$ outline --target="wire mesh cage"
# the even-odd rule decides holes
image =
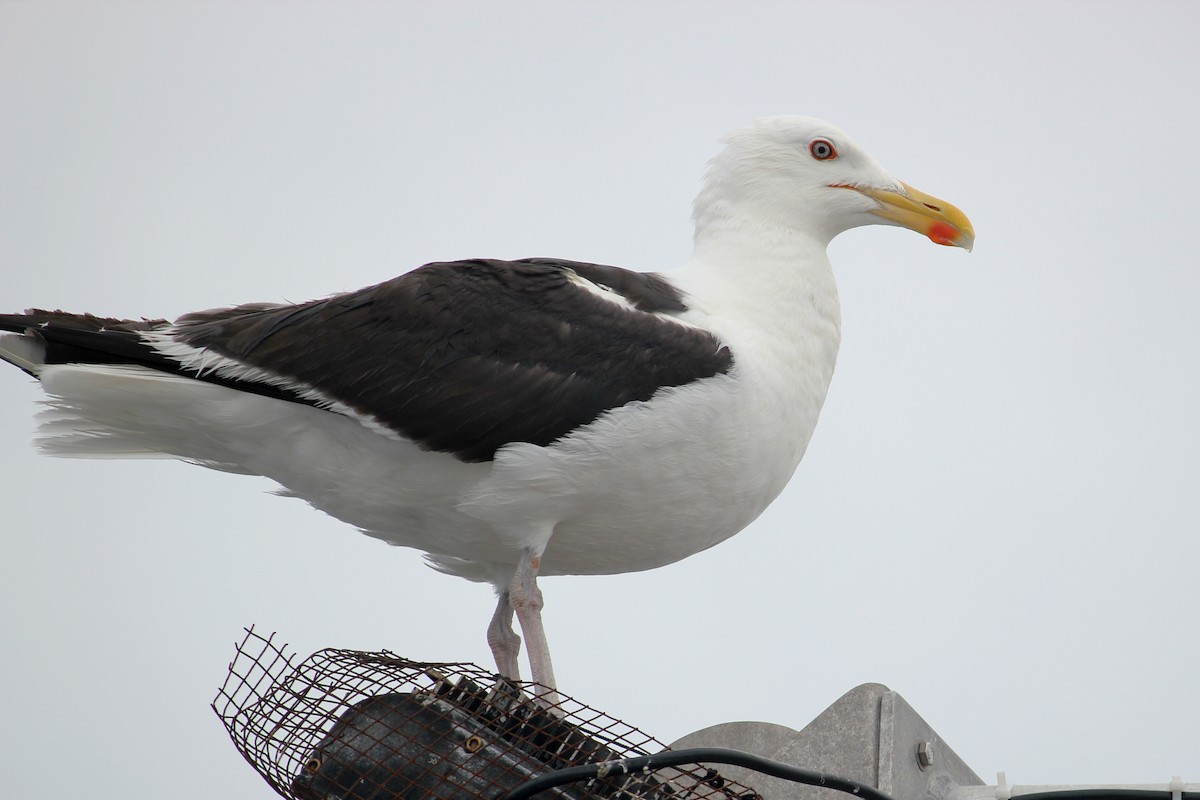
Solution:
[[[265,637],[250,628],[237,648],[227,676],[212,705],[240,753],[280,796],[294,800],[491,800],[527,781],[552,770],[657,753],[667,748],[639,730],[571,698],[542,692],[536,684],[510,681],[467,663],[415,662],[390,653],[324,648],[300,662],[270,635]],[[576,800],[758,800],[758,794],[702,765],[631,774],[620,773],[550,790],[543,795]]]

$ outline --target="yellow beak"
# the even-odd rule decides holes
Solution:
[[[971,251],[974,241],[974,230],[969,220],[961,210],[950,204],[901,182],[904,192],[869,187],[847,186],[877,201],[881,205],[871,213],[924,235],[937,244],[957,246]]]

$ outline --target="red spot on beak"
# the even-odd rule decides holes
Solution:
[[[953,226],[947,223],[940,221],[936,221],[930,224],[927,234],[928,238],[935,243],[942,245],[953,245],[958,237],[959,231]]]

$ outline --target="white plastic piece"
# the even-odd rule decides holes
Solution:
[[[1007,785],[1005,770],[997,772],[997,783],[995,795],[996,800],[1010,800],[1012,793],[1012,788]],[[1173,800],[1181,800],[1178,798],[1173,798]]]
[[[1185,786],[1182,776],[1177,775],[1172,777],[1169,787],[1171,792],[1172,800],[1182,800],[1182,796]]]

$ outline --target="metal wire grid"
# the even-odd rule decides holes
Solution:
[[[325,800],[328,796],[355,800],[489,800],[548,770],[650,754],[667,748],[636,728],[561,694],[552,702],[536,697],[536,684],[504,680],[471,664],[410,661],[387,651],[320,650],[301,662],[271,635],[264,637],[251,627],[238,645],[226,679],[212,705],[240,753],[277,793],[290,800]],[[721,777],[716,771],[699,765],[638,775],[618,775],[549,791],[549,795],[573,800],[758,800],[753,790]]]

